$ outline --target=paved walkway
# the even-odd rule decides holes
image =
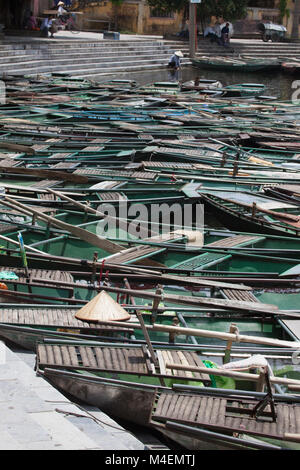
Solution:
[[[81,32],[75,34],[68,31],[60,31],[55,34],[54,39],[47,38],[43,38],[39,36],[12,36],[6,35],[4,39],[5,42],[40,42],[38,41],[47,42],[53,42],[69,40],[76,41],[106,41],[112,41],[112,39],[103,39],[103,33]],[[163,36],[145,35],[138,35],[120,34],[120,40],[136,41],[137,40],[163,40]]]
[[[103,39],[103,33],[87,32],[83,31],[75,34],[68,31],[60,31],[55,34],[54,39],[44,38],[37,36],[8,36],[10,35],[5,36],[4,41],[23,42],[38,42],[36,41],[50,42],[70,40],[77,41],[112,41],[112,39]],[[127,34],[120,34],[120,40],[136,41],[139,40],[164,40],[163,35],[149,35]],[[275,46],[272,42],[265,43],[260,39],[242,39],[232,38],[230,43],[237,45],[239,44],[244,45],[252,45],[259,44],[257,45]],[[279,46],[294,44],[298,44],[300,43],[284,42],[275,43]],[[201,38],[197,40],[199,44],[206,44],[208,43]],[[189,45],[188,41],[180,41],[183,44]],[[179,40],[174,37],[173,40]],[[170,41],[167,38],[166,41]]]
[[[87,406],[79,407],[71,402],[41,377],[36,376],[33,368],[36,355],[28,352],[16,353],[7,348],[4,343],[0,342],[0,450],[143,450],[145,446],[131,434],[125,430],[97,408]]]

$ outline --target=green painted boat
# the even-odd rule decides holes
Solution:
[[[197,67],[202,68],[206,68],[219,71],[229,71],[248,72],[246,73],[261,71],[272,71],[280,69],[280,62],[276,59],[261,60],[257,59],[250,59],[242,58],[238,59],[219,57],[200,57],[192,60],[192,64]]]

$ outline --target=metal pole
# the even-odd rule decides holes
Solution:
[[[196,43],[195,44],[196,36],[195,26],[196,8],[196,4],[190,1],[189,6],[189,47],[190,57],[193,58],[195,57]]]

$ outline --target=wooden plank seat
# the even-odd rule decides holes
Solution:
[[[237,290],[227,289],[221,289],[221,290],[224,295],[224,297],[230,300],[239,300],[249,302],[259,302],[258,300],[251,291],[241,290],[235,289]]]
[[[57,186],[62,183],[62,181],[45,179],[37,182],[32,183],[31,186],[32,187],[36,189],[44,189]]]
[[[144,258],[148,258],[154,255],[166,250],[166,248],[157,247],[153,246],[141,246],[140,246],[127,249],[106,258],[106,261],[117,264],[126,264],[140,260]]]
[[[0,152],[0,157],[1,163],[2,165],[2,161],[8,159],[12,159],[12,160],[14,159],[22,156],[22,153],[4,153]]]
[[[144,245],[140,245],[136,247],[129,248],[118,253],[112,255],[106,258],[107,261],[114,263],[121,264],[125,264],[148,258],[159,253],[165,252],[167,248],[163,247],[150,246]],[[181,236],[173,232],[168,233],[143,239],[146,241],[157,243],[164,243],[181,238]],[[163,266],[160,262],[159,266]],[[159,264],[155,262],[157,265]]]
[[[29,307],[8,306],[4,308],[0,308],[0,323],[4,323],[14,325],[38,326],[41,327],[45,326],[61,328],[71,328],[90,329],[102,331],[110,331],[126,333],[133,333],[134,330],[129,326],[128,328],[115,326],[99,325],[79,320],[74,316],[78,312],[78,308],[70,308],[72,309],[61,307]]]
[[[203,427],[224,432],[233,432],[250,434],[256,436],[263,436],[276,439],[285,440],[285,433],[300,433],[300,404],[275,403],[276,421],[272,422],[266,414],[262,414],[259,418],[251,417],[250,412],[258,402],[255,399],[251,400],[235,399],[211,396],[206,396],[176,393],[161,393],[153,410],[152,420],[156,421],[165,422],[168,420],[190,425],[195,426]]]
[[[12,224],[0,223],[0,234],[4,234],[9,232],[17,230],[18,227],[16,225]],[[1,245],[1,241],[0,243]]]
[[[201,271],[199,270],[207,269],[212,266],[220,263],[232,257],[229,253],[228,255],[220,253],[210,253],[208,252],[191,258],[185,261],[183,261],[173,266],[173,268],[181,269],[186,270]]]
[[[45,151],[49,149],[50,145],[51,144],[35,144],[32,146],[32,150],[33,149],[37,152]]]
[[[93,144],[106,143],[110,141],[110,139],[104,138],[98,138],[91,140],[92,145]]]
[[[104,193],[101,193],[101,200],[108,201],[108,200],[113,201],[113,200],[115,201],[119,200],[120,201],[124,201],[128,200],[127,196],[118,192],[108,192]]]
[[[219,153],[204,149],[192,148],[186,149],[188,148],[180,148],[176,147],[176,149],[172,148],[164,147],[154,147],[150,149],[152,152],[162,154],[168,154],[172,155],[177,154],[182,154],[188,156],[202,156],[204,155],[210,157],[219,157],[220,155]],[[147,151],[147,148],[144,150]]]
[[[159,361],[159,367],[155,368],[150,356],[146,347],[135,347],[129,348],[123,347],[101,346],[56,345],[44,344],[39,344],[37,350],[37,359],[40,368],[49,367],[61,367],[67,369],[83,369],[87,371],[102,372],[109,372],[139,375],[150,375],[154,377],[177,378],[184,379],[188,381],[203,381],[208,385],[210,382],[210,377],[206,374],[184,371],[171,371],[165,367],[166,361],[173,360],[181,360],[183,364],[193,365],[197,364],[203,368],[203,364],[195,352],[181,351],[176,351],[156,350]],[[58,359],[55,356],[54,351],[56,351]]]
[[[60,160],[65,159],[73,155],[72,153],[56,153],[52,154],[49,158],[50,159],[56,159]]]
[[[48,143],[61,143],[65,141],[67,139],[61,138],[49,138],[48,140],[47,138],[45,142]]]
[[[73,276],[65,271],[54,270],[38,269],[33,269],[29,268],[28,270],[30,279],[41,279],[46,280],[48,279],[52,281],[59,281],[67,283],[73,283]],[[25,271],[23,268],[12,268],[8,267],[0,266],[0,272],[5,271],[11,271],[15,273],[18,277],[18,282],[25,283],[27,282]],[[12,283],[15,281],[11,280],[8,282]],[[51,287],[57,287],[51,284]]]
[[[89,153],[94,152],[99,152],[103,150],[104,150],[104,146],[94,145],[90,145],[86,147],[84,147],[81,151],[81,152],[85,152]]]
[[[8,216],[13,216],[18,215],[16,216],[21,216],[25,217],[24,213],[20,210],[20,211],[17,209],[10,209],[7,207],[6,206],[4,207],[0,205],[0,214],[4,213],[5,214]],[[38,208],[35,206],[27,205],[27,207],[38,211],[38,212],[45,213],[55,213],[56,211],[56,209],[55,208],[45,207],[38,207]],[[32,188],[33,188],[32,184],[31,187]]]
[[[152,180],[156,179],[157,175],[156,173],[148,172],[128,171],[103,169],[97,168],[82,168],[75,170],[74,174],[84,176],[88,176],[92,177],[101,176],[121,177],[137,179],[141,179]]]
[[[14,167],[21,164],[22,162],[15,160],[12,158],[7,158],[5,159],[1,159],[0,163],[1,167],[5,167],[7,168]]]
[[[161,168],[180,169],[187,169],[192,170],[194,169],[194,165],[190,163],[181,163],[167,162],[147,161],[143,161],[142,163],[144,168]]]
[[[186,261],[179,263],[174,266],[175,268],[186,269],[191,269],[196,271],[206,269],[210,267],[220,263],[231,258],[231,254],[217,253],[211,252],[207,252],[194,257]],[[203,247],[210,248],[232,248],[240,246],[245,246],[259,241],[264,239],[264,237],[251,236],[237,235],[239,236],[227,237],[208,244]]]
[[[253,243],[257,243],[257,242],[265,239],[265,237],[261,236],[242,235],[239,235],[235,236],[229,236],[211,243],[205,245],[205,247],[214,248],[212,247],[220,248],[224,247],[225,248],[232,248],[240,246],[246,246]]]
[[[50,166],[49,168],[53,169],[66,170],[73,169],[80,165],[80,163],[78,162],[60,162]]]

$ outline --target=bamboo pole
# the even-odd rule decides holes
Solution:
[[[178,335],[195,336],[213,338],[227,341],[230,340],[234,342],[243,343],[249,343],[267,345],[271,346],[287,348],[300,349],[300,342],[296,341],[278,340],[279,339],[244,335],[237,335],[229,333],[199,329],[169,326],[165,325],[154,324],[152,325],[146,325],[146,328],[154,331],[158,331],[172,333],[177,333]],[[119,322],[98,322],[105,324],[109,326],[128,326],[128,324]],[[140,325],[138,324],[130,323],[130,327],[140,329]]]
[[[158,366],[158,359],[155,353],[150,339],[149,334],[147,329],[142,315],[139,310],[135,310],[135,313],[138,319],[142,329],[148,348],[153,362],[155,366]],[[130,285],[127,279],[128,278],[124,278],[124,282],[127,288],[130,289]],[[136,305],[133,296],[129,296],[132,304],[134,306]]]
[[[163,298],[165,302],[184,304],[196,306],[197,305],[242,311],[253,311],[261,313],[270,313],[275,314],[280,312],[277,307],[271,305],[253,302],[235,301],[224,299],[188,296],[175,294],[165,294]],[[143,290],[137,290],[106,286],[102,286],[101,289],[110,292],[132,295],[136,297],[140,297],[150,299],[156,299],[161,302],[162,297],[161,295]],[[51,281],[50,279],[49,284],[54,283],[58,286],[62,286],[66,287],[74,285],[73,283],[67,283],[59,281]],[[35,279],[38,281],[48,282],[48,279]],[[76,287],[81,287],[81,284],[75,284]]]
[[[257,382],[261,379],[259,374],[255,374],[243,372],[232,371],[220,369],[209,369],[205,367],[190,366],[186,366],[181,364],[176,364],[166,363],[165,367],[169,369],[178,370],[188,371],[201,373],[205,373],[211,375],[229,377],[241,380],[247,380]],[[298,384],[300,387],[300,380],[270,376],[269,378],[271,383],[276,384],[286,385],[291,384]]]
[[[66,230],[82,240],[87,242],[104,250],[106,250],[110,253],[118,253],[124,249],[123,247],[102,237],[98,236],[79,227],[61,221],[45,214],[44,214],[37,210],[28,207],[21,203],[10,198],[6,196],[1,202],[5,205],[7,202],[10,207],[14,206],[16,208],[28,214],[28,212],[35,215],[40,218],[64,230]]]

